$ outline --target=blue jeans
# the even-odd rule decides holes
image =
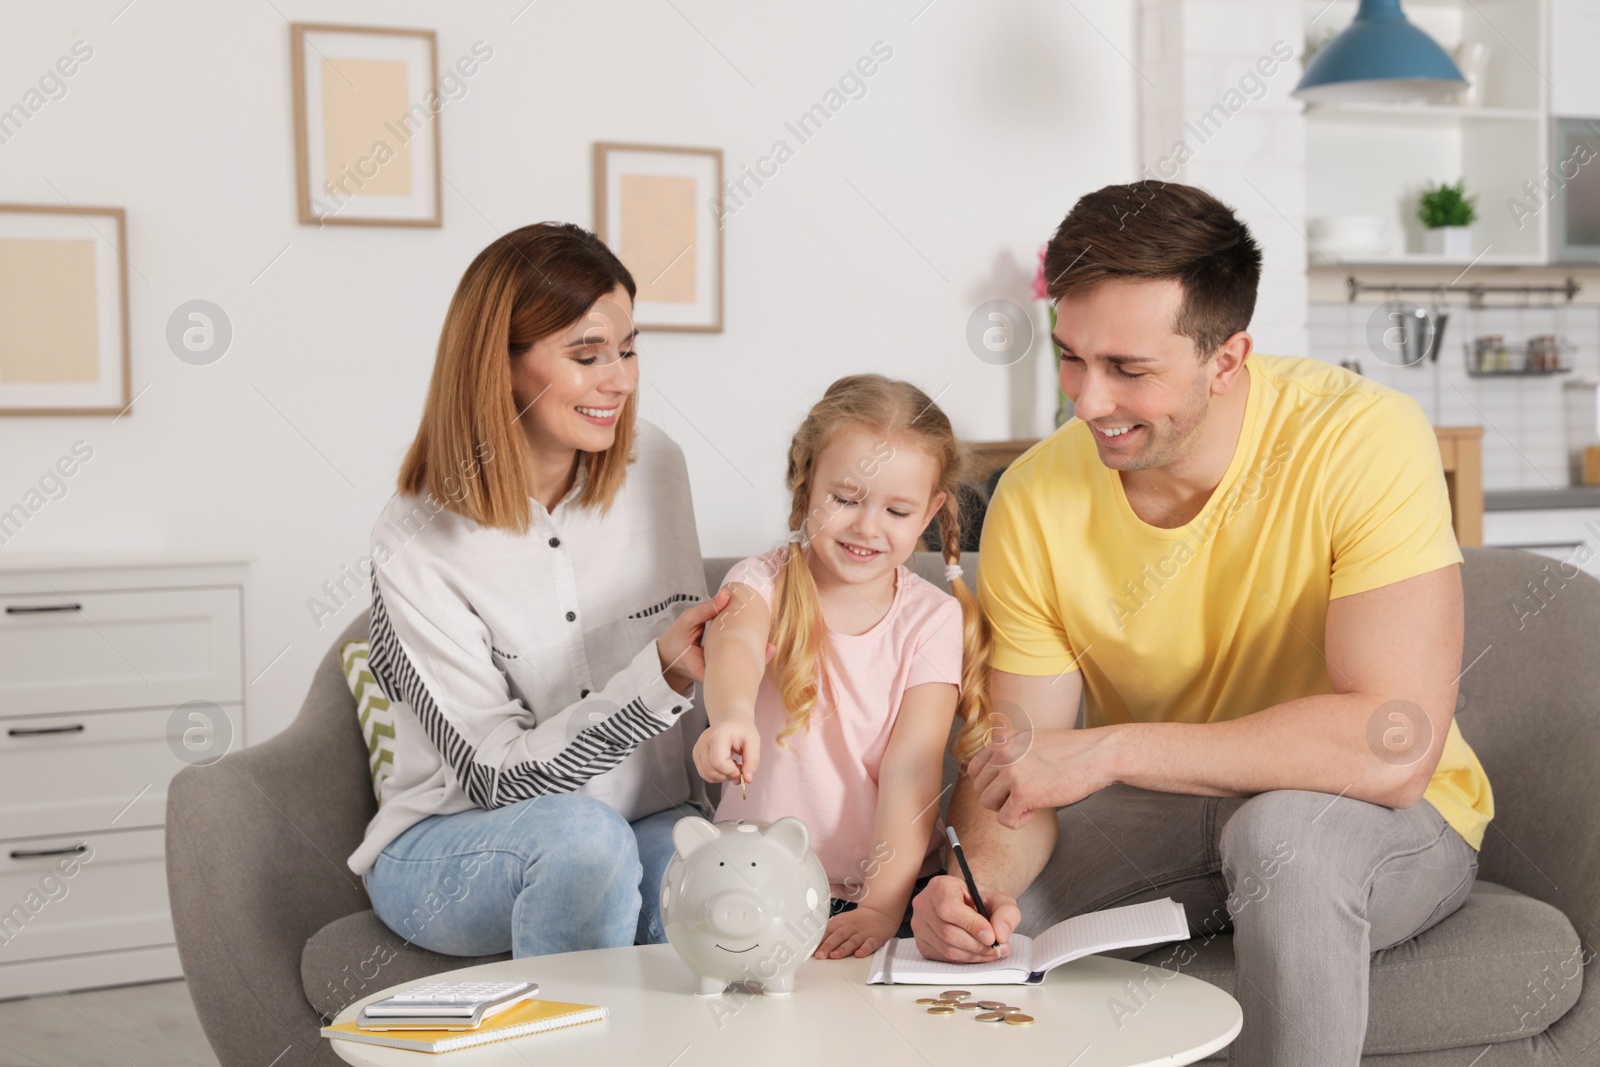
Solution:
[[[408,941],[435,952],[463,957],[510,953],[516,957],[665,941],[660,905],[662,877],[674,851],[670,832],[681,817],[704,814],[687,803],[629,823],[608,804],[583,795],[563,794],[536,798],[499,808],[432,816],[410,827],[386,847],[363,879],[378,918]]]

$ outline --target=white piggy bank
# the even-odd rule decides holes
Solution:
[[[781,996],[793,992],[793,974],[821,942],[829,919],[829,882],[822,864],[809,847],[809,830],[799,818],[785,817],[771,823],[741,820],[713,823],[697,816],[680,819],[672,832],[676,851],[663,877],[661,908],[668,941],[697,977],[696,996],[721,996],[731,982],[758,982],[766,996]]]

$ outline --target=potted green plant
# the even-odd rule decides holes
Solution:
[[[1475,206],[1476,196],[1467,196],[1464,191],[1464,178],[1455,184],[1443,183],[1425,188],[1420,197],[1418,216],[1425,227],[1425,251],[1430,254],[1441,255],[1454,259],[1470,259],[1472,250],[1469,226],[1477,217]]]

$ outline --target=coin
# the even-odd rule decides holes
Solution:
[[[954,1006],[959,1010],[964,1010],[981,1011],[983,1010],[979,1004],[969,1001],[963,1001]]]
[[[941,998],[955,1000],[969,999],[972,995],[969,991],[963,990],[946,990],[940,994]]]
[[[1007,1014],[1004,1021],[1009,1025],[1023,1026],[1032,1024],[1035,1020],[1032,1016],[1016,1012]]]
[[[916,1003],[920,1005],[930,1005],[940,1003],[936,998],[917,998]]]
[[[1007,1015],[1004,1013],[991,1011],[982,1013],[974,1016],[975,1020],[981,1022],[1001,1022],[1007,1020]]]
[[[947,1005],[936,1005],[926,1008],[927,1013],[931,1015],[953,1015],[955,1012],[955,1008]]]
[[[945,1006],[954,1008],[960,1002],[956,1000],[947,998],[938,998],[933,1001],[934,1004],[941,1006]]]
[[[1003,1002],[988,1000],[976,1002],[981,1007],[988,1010],[993,1011],[997,1010],[1006,1006]]]

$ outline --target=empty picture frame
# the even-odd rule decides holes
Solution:
[[[104,208],[0,204],[0,415],[117,415],[129,407],[129,348],[125,214],[122,208]]]
[[[723,323],[722,210],[722,152],[717,149],[599,143],[594,146],[595,230],[628,268],[639,290],[633,307],[638,328],[671,331],[721,332]]]
[[[299,23],[290,25],[299,222],[306,224],[441,226],[439,111],[443,103],[437,85],[437,49],[434,31]]]

